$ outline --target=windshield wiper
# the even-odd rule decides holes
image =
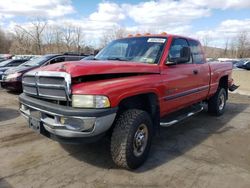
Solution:
[[[128,61],[128,59],[116,57],[109,57],[105,60],[113,60],[124,61]]]

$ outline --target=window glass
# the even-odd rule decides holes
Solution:
[[[128,43],[115,43],[111,49],[110,50],[110,54],[108,55],[118,57],[122,57],[126,55],[126,50],[128,46]]]
[[[197,64],[201,64],[204,63],[204,57],[202,51],[202,49],[199,42],[192,40],[189,41],[189,42],[192,55],[193,59],[193,62]]]
[[[119,39],[112,42],[108,45],[96,55],[95,59],[98,60],[110,60],[125,61],[138,62],[152,64],[157,64],[159,60],[165,45],[167,38],[153,37],[133,37],[131,38]]]
[[[15,61],[11,63],[10,62],[10,66],[14,66],[12,67],[18,66],[25,62],[26,61],[18,60],[16,61]]]
[[[6,60],[1,62],[0,65],[0,67],[4,67],[5,66],[14,60],[9,59],[11,60]]]
[[[45,55],[34,59],[32,59],[21,65],[24,66],[35,67],[40,66],[47,62],[47,61],[55,56],[56,55]]]
[[[184,39],[183,39],[177,38],[179,39],[174,39],[174,40],[171,45],[169,52],[168,58],[171,59],[180,58],[181,56],[181,50],[183,47],[187,47],[189,46],[186,40]],[[192,63],[192,59],[190,57],[190,61],[186,63]]]
[[[49,64],[53,64],[61,62],[64,62],[65,61],[65,57],[59,57],[52,59]]]
[[[76,61],[81,59],[83,57],[81,56],[66,56],[65,59],[65,61]]]

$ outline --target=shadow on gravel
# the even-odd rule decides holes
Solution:
[[[112,168],[116,168],[116,167],[112,160],[110,153],[110,142],[108,138],[109,137],[105,137],[103,138],[97,142],[88,144],[73,145],[65,144],[61,144],[62,147],[72,155],[70,156],[72,156],[81,161],[103,168],[108,169]]]
[[[175,125],[167,128],[160,128],[160,135],[155,137],[153,141],[150,153],[148,159],[143,166],[133,172],[137,173],[141,173],[155,168],[184,154],[188,151],[201,143],[206,139],[213,134],[220,134],[234,128],[226,126],[229,121],[247,108],[250,105],[233,103],[228,103],[226,111],[224,115],[220,117],[211,116],[205,111],[194,117],[180,124]],[[96,143],[85,145],[62,145],[62,147],[70,153],[74,157],[79,160],[99,167],[108,169],[113,168],[111,169],[117,168],[112,161],[110,154],[109,142],[108,139],[103,139]]]
[[[0,187],[3,188],[11,188],[14,187],[10,185],[5,179],[1,179],[1,176],[0,179]]]
[[[17,91],[13,91],[7,90],[7,93],[15,95],[19,95],[23,92],[18,91],[20,92]]]
[[[0,107],[0,122],[2,121],[6,121],[12,119],[13,119],[19,116],[20,114],[18,110],[7,108]]]

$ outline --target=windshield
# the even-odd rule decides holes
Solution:
[[[9,59],[11,60],[7,60],[0,62],[0,67],[4,67],[5,66],[12,61],[14,60]]]
[[[50,59],[52,58],[50,57],[54,57],[50,55],[46,55],[41,57],[33,59],[32,59],[21,65],[22,66],[26,66],[33,67],[40,66],[44,63]]]
[[[129,38],[116,40],[112,42],[99,53],[97,55],[95,58],[97,60],[110,60],[127,61],[131,61],[144,63],[153,64],[157,64],[161,55],[162,52],[165,44],[167,40],[167,38],[154,37],[140,37],[136,38]]]

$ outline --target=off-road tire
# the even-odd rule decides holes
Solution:
[[[227,96],[226,90],[223,88],[219,88],[215,94],[208,100],[208,112],[212,115],[219,116],[223,114],[224,113],[226,104]],[[223,94],[224,98],[224,105],[222,109],[220,109],[221,99],[220,99]]]
[[[120,114],[115,124],[112,135],[111,140],[111,155],[114,162],[117,166],[128,169],[135,169],[142,165],[146,161],[150,149],[153,133],[152,127],[153,129],[152,121],[150,115],[146,112],[141,110],[135,109],[130,109]],[[148,132],[148,137],[146,146],[140,157],[134,154],[134,141],[135,135],[140,125],[146,125]]]

